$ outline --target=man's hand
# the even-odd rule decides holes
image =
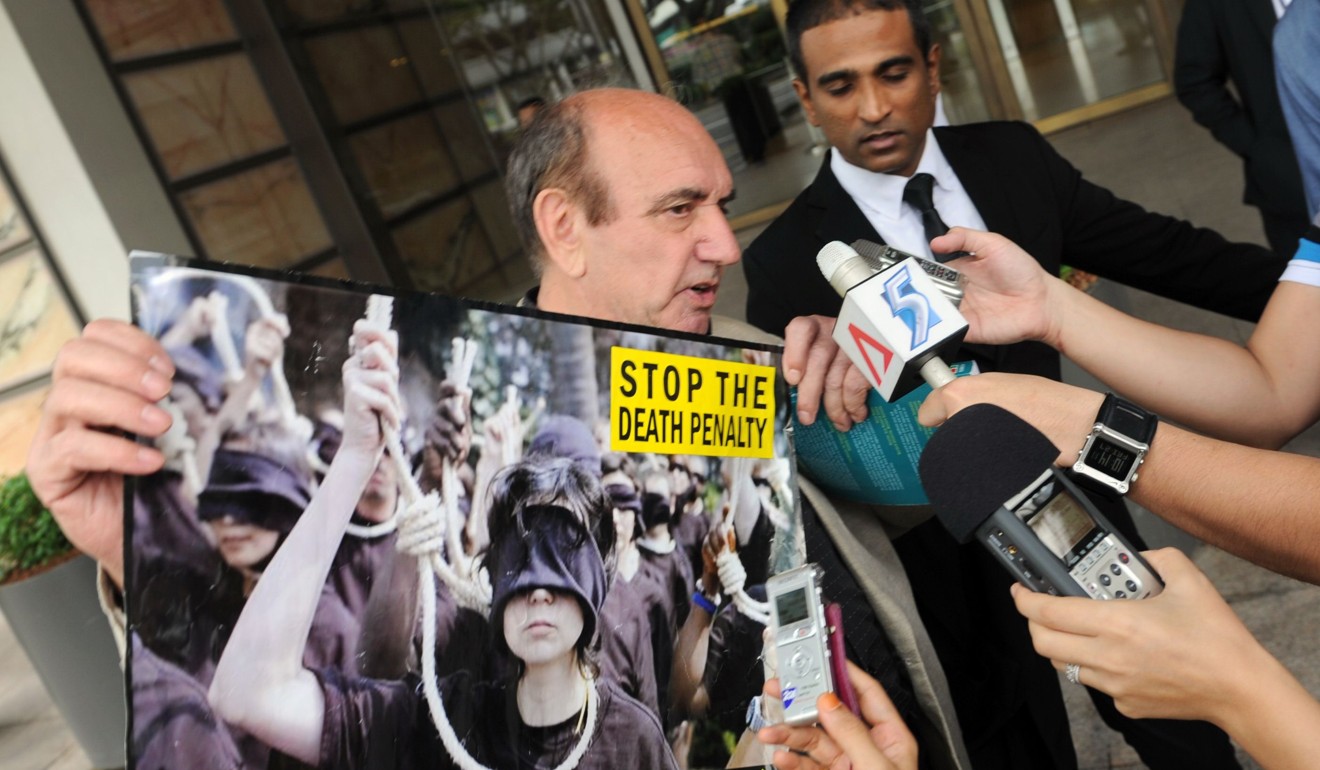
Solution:
[[[963,250],[975,255],[950,261],[949,266],[959,270],[967,279],[964,297],[958,309],[969,324],[967,342],[993,344],[1008,344],[1026,340],[1040,340],[1054,346],[1058,338],[1060,293],[1075,291],[1056,277],[1048,275],[1034,258],[1003,236],[956,226],[930,243],[935,253],[947,253]]]
[[[99,320],[89,323],[80,337],[70,341],[60,349],[53,371],[53,382],[27,462],[27,473],[37,495],[50,510],[72,544],[100,563],[117,585],[123,585],[123,475],[151,474],[161,468],[165,459],[155,447],[142,446],[116,433],[123,432],[154,438],[164,433],[172,422],[167,412],[155,403],[169,394],[175,368],[160,343],[135,327],[119,321]]]
[[[955,413],[973,404],[992,403],[1014,414],[1043,433],[1061,450],[1057,463],[1068,466],[1074,461],[1093,425],[1103,399],[1102,394],[1037,376],[1000,373],[985,373],[967,377],[961,377],[933,391],[922,404],[918,413],[918,422],[929,427],[939,426]]]
[[[757,737],[766,745],[785,745],[789,749],[774,752],[774,765],[781,770],[807,770],[811,768],[854,768],[858,770],[915,770],[918,766],[918,747],[915,739],[880,684],[849,661],[847,665],[848,675],[857,693],[862,719],[855,716],[831,693],[818,697],[819,726],[792,727],[780,724],[762,728]],[[767,681],[763,691],[766,697],[780,699],[779,681],[773,678]]]
[[[785,350],[782,364],[787,384],[797,387],[797,419],[804,425],[813,424],[823,400],[827,416],[838,430],[847,432],[855,423],[865,421],[869,414],[866,402],[871,388],[864,375],[852,363],[831,337],[836,319],[823,316],[804,316],[793,319],[785,331]]]

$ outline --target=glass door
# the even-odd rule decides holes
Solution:
[[[1169,94],[1167,63],[1168,43],[1164,10],[1145,0],[982,0],[987,11],[1017,113],[1045,130],[1061,127],[1080,118],[1138,103]]]

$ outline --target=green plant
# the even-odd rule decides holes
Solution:
[[[6,583],[12,576],[37,569],[71,552],[73,547],[64,536],[53,518],[34,493],[25,474],[21,473],[4,481],[0,488],[0,584]]]

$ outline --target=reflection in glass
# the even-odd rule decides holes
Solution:
[[[511,216],[507,199],[502,182],[497,179],[481,186],[471,194],[481,221],[490,237],[497,254],[504,257],[517,255],[521,248],[516,228],[509,224]]]
[[[424,93],[431,97],[455,93],[461,90],[462,85],[447,47],[440,43],[434,22],[428,17],[398,23],[397,29],[408,57],[421,82]]]
[[[409,60],[392,25],[377,23],[369,24],[346,31],[316,35],[305,40],[304,45],[316,73],[341,124],[349,124],[421,100],[421,92]]]
[[[0,444],[0,478],[11,476],[24,469],[28,448],[35,436],[40,419],[42,405],[49,392],[49,387],[44,387],[21,395],[0,400],[0,434],[6,438]]]
[[[622,48],[600,0],[495,0],[479,4],[453,4],[427,0],[440,35],[457,60],[469,92],[495,145],[506,146],[516,134],[517,124],[514,108],[522,99],[537,95],[551,102],[579,89],[602,84],[632,85],[631,77],[623,63]]]
[[[484,133],[484,128],[477,119],[471,106],[465,100],[456,100],[437,106],[434,111],[440,130],[448,143],[454,160],[463,179],[469,181],[479,178],[496,170],[496,160],[492,155]]]
[[[0,389],[49,371],[59,346],[77,334],[79,325],[49,269],[41,251],[34,242],[30,248],[0,263]],[[11,436],[1,433],[7,444],[12,440]]]
[[[922,6],[932,29],[933,42],[939,44],[941,51],[940,69],[941,95],[946,116],[950,125],[988,120],[990,116],[985,100],[981,82],[972,59],[968,40],[957,15],[954,0],[925,0]]]
[[[1014,89],[1026,119],[1031,120],[1052,116],[1161,81],[1164,75],[1152,31],[1145,0],[1116,0],[1106,3],[1059,0],[988,0],[989,10]]]
[[[156,153],[169,177],[176,179],[242,159],[284,144],[285,138],[250,61],[241,53],[125,75],[123,82],[156,149]]]
[[[20,244],[31,238],[32,234],[18,206],[17,201],[4,183],[0,180],[0,253]]]
[[[458,183],[457,175],[430,114],[422,113],[355,134],[349,142],[373,196],[384,217],[389,219],[416,205],[449,191]]]
[[[397,227],[393,232],[394,242],[418,290],[455,293],[489,271],[495,265],[490,244],[477,212],[465,197],[440,206]]]
[[[237,36],[222,0],[152,0],[148,2],[121,2],[117,0],[84,0],[85,5],[105,45],[110,58],[117,61],[195,48],[200,46],[236,40]]]
[[[292,159],[285,159],[182,193],[180,199],[210,259],[232,261],[248,265],[267,267],[286,267],[331,245],[330,238],[300,170]]]
[[[769,2],[703,3],[661,2],[641,2],[668,76],[661,87],[688,106],[716,140],[733,174],[738,195],[728,209],[732,218],[787,201],[799,193],[812,179],[820,165],[820,156],[811,152],[817,138],[807,125],[794,92],[782,34]]]

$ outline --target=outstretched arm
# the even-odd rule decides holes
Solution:
[[[1320,325],[1320,288],[1281,281],[1246,347],[1222,339],[1168,328],[1131,317],[1045,274],[1030,256],[1002,236],[959,228],[931,243],[936,251],[968,250],[977,255],[950,263],[969,277],[962,309],[970,324],[968,341],[1001,344],[1030,339],[1047,343],[1119,392],[1168,418],[1221,438],[1257,446],[1276,448],[1320,418],[1320,346],[1297,336]]]
[[[1198,538],[1282,574],[1320,584],[1320,520],[1315,516],[1316,500],[1320,500],[1320,459],[1247,447],[1204,437],[1161,421],[1137,480],[1128,497]],[[936,426],[958,411],[974,403],[993,403],[1009,410],[1041,431],[1060,449],[1058,465],[1071,466],[1092,426],[1103,398],[1102,394],[1039,377],[997,373],[960,378],[933,392],[922,405],[918,419],[925,425]]]
[[[1260,646],[1207,579],[1185,555],[1173,548],[1144,554],[1167,583],[1161,595],[1142,601],[1095,602],[1089,599],[1055,597],[1012,586],[1017,607],[1028,620],[1035,649],[1061,669],[1070,663],[1080,666],[1080,682],[1112,695],[1120,712],[1135,718],[1205,719],[1221,727],[1265,768],[1312,768],[1320,748],[1320,705],[1276,659]]]
[[[221,717],[284,753],[310,764],[317,763],[326,703],[316,677],[302,666],[302,657],[322,587],[355,506],[382,453],[384,428],[398,429],[400,413],[395,335],[359,321],[354,330],[354,355],[344,364],[344,440],[315,496],[271,562],[244,609],[218,665],[209,693],[212,706]]]

